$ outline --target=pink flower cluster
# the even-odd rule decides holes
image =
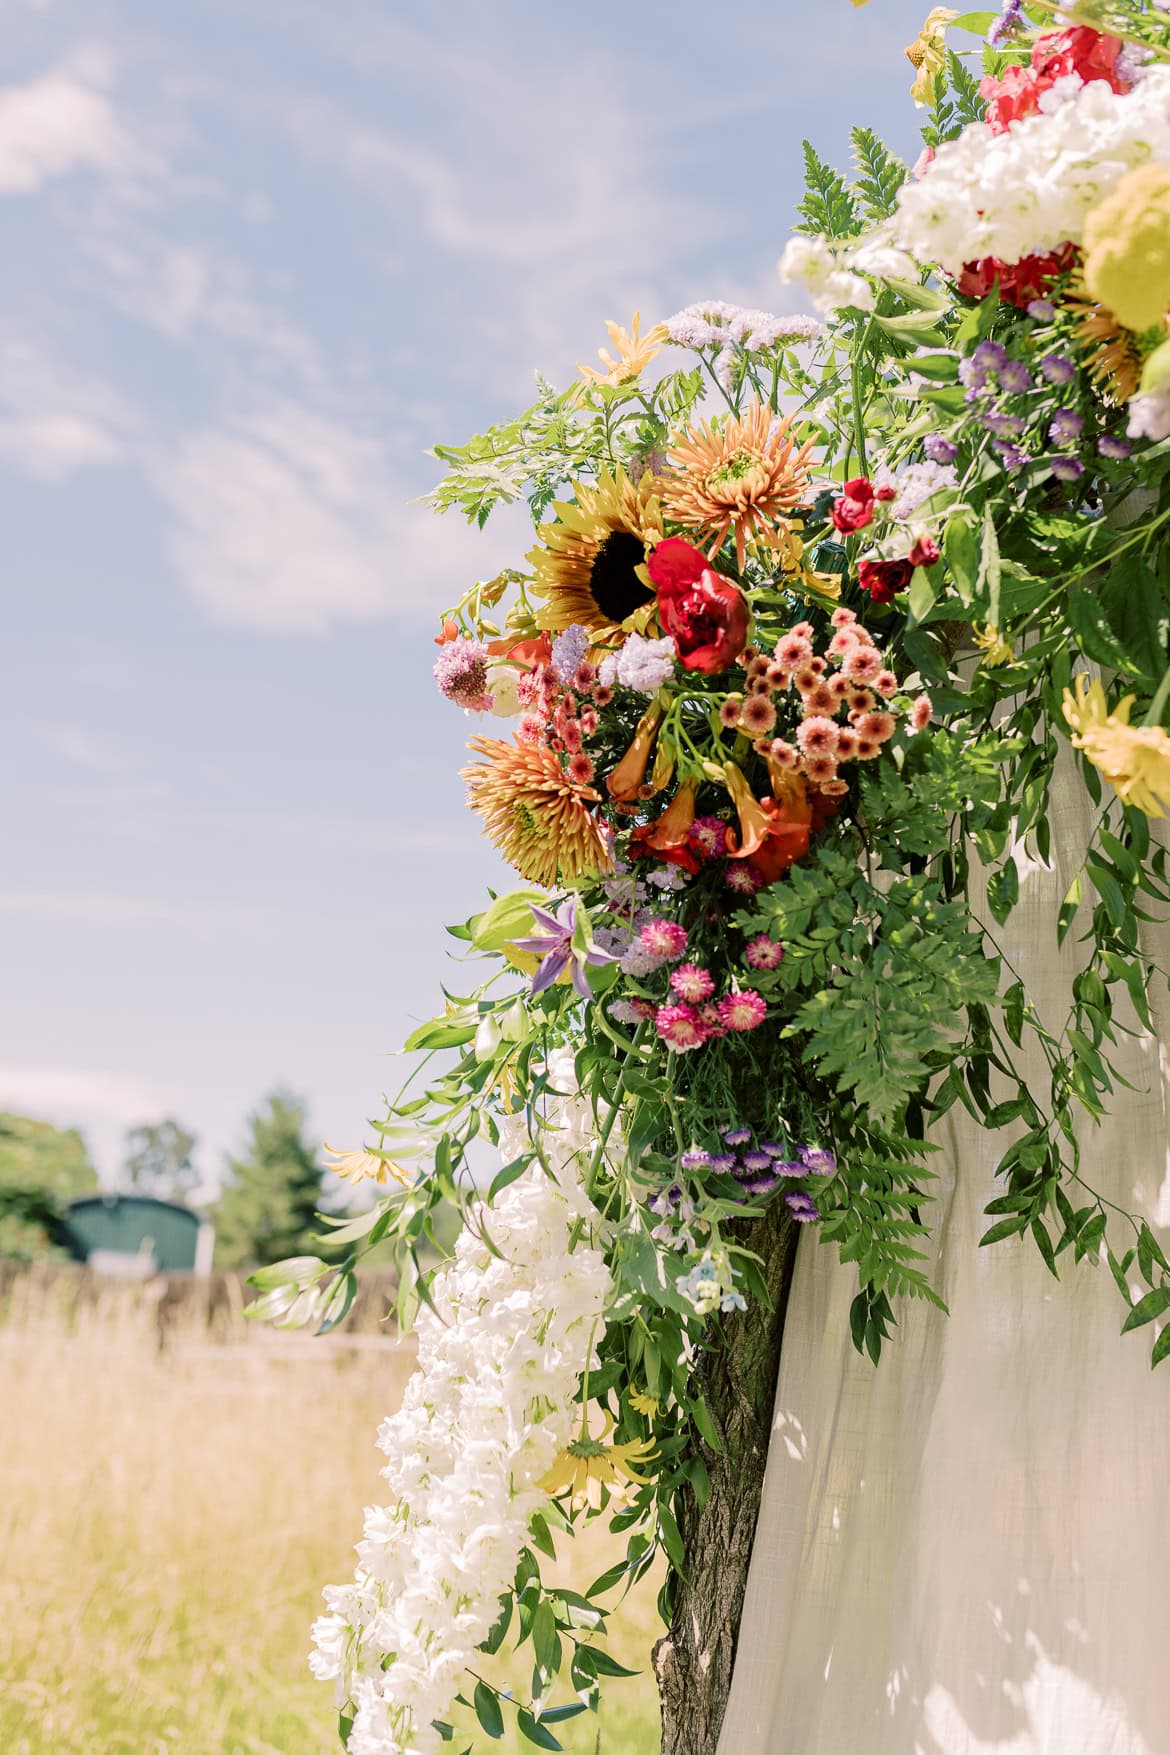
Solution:
[[[814,651],[812,625],[802,620],[779,639],[771,659],[756,653],[746,662],[747,697],[737,708],[737,727],[756,739],[758,752],[783,771],[801,775],[826,797],[842,796],[848,789],[838,770],[845,762],[873,760],[896,731],[897,717],[887,704],[899,691],[898,677],[886,666],[880,649],[852,610],[841,607],[832,613],[833,634],[823,656]],[[775,695],[784,692],[798,696],[800,716],[791,741],[781,738],[764,741],[778,720]],[[929,698],[921,695],[907,714],[916,731],[923,728],[931,716]],[[843,713],[848,723],[838,723]]]
[[[444,644],[432,671],[443,696],[470,711],[490,711],[493,699],[487,687],[488,651],[482,642],[463,636],[459,636]]]
[[[594,765],[584,748],[584,742],[598,731],[600,711],[612,698],[612,689],[600,684],[597,667],[587,658],[582,659],[567,682],[551,660],[537,664],[518,684],[518,698],[526,710],[517,724],[517,742],[545,746],[567,757],[566,771],[575,784],[586,787],[594,779]]]
[[[709,998],[698,1004],[685,1002],[669,1003],[657,1008],[655,1019],[657,1032],[671,1052],[687,1052],[699,1048],[706,1042],[733,1032],[753,1031],[766,1020],[767,1006],[763,996],[755,990],[743,989],[729,992],[716,1002]],[[708,991],[713,994],[714,982],[708,971],[692,969],[693,973],[703,976],[710,985]]]

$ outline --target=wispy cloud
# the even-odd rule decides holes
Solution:
[[[109,1178],[120,1159],[126,1130],[140,1122],[160,1119],[174,1110],[173,1094],[143,1079],[103,1069],[73,1066],[0,1064],[0,1106],[14,1112],[27,1113],[63,1127],[77,1127],[82,1131],[100,1170]]]
[[[14,338],[0,344],[0,463],[27,477],[46,482],[62,481],[80,469],[112,465],[125,458],[127,441],[141,432],[141,417],[126,396],[106,380],[70,367],[62,358],[32,340]]]
[[[0,194],[29,195],[50,181],[84,169],[104,173],[129,172],[140,162],[136,147],[120,121],[103,86],[108,71],[101,60],[90,56],[78,64],[56,67],[28,83],[0,88]]]

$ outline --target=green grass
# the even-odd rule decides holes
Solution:
[[[335,1718],[328,1689],[310,1679],[306,1666],[309,1624],[319,1611],[321,1586],[349,1576],[363,1507],[378,1491],[374,1430],[400,1396],[410,1354],[392,1348],[351,1351],[257,1336],[245,1344],[213,1347],[195,1331],[160,1355],[148,1315],[133,1297],[113,1296],[74,1330],[44,1293],[32,1305],[16,1301],[0,1331],[0,1751],[17,1755],[336,1755]],[[660,1745],[653,1678],[608,1683],[599,1719],[585,1714],[557,1732],[569,1755],[653,1755]],[[611,1649],[621,1662],[646,1671],[656,1630],[652,1586],[622,1608]],[[615,1550],[600,1531],[577,1542],[561,1576],[579,1589],[612,1561]],[[529,1646],[507,1665],[519,1695],[532,1665]],[[511,1727],[500,1743],[478,1736],[475,1749],[525,1749]]]

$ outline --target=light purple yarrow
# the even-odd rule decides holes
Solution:
[[[486,688],[488,657],[487,648],[481,641],[462,636],[444,645],[434,665],[433,673],[443,696],[471,711],[489,711],[492,704],[492,697]]]
[[[924,449],[928,458],[933,462],[940,465],[947,465],[953,463],[958,454],[958,445],[939,434],[932,433],[924,440]]]
[[[634,1002],[628,1000],[620,999],[613,1002],[607,1007],[608,1015],[617,1022],[635,1026],[642,1021],[643,1015]]]
[[[1076,365],[1067,355],[1052,353],[1045,356],[1040,363],[1040,372],[1048,382],[1056,386],[1064,386],[1071,382],[1076,374]]]
[[[553,642],[551,652],[552,669],[563,683],[571,683],[586,655],[589,643],[588,631],[583,625],[574,623],[564,630]]]
[[[618,653],[603,661],[600,674],[603,683],[612,687],[614,679],[623,686],[648,696],[656,693],[673,674],[677,655],[676,645],[670,637],[652,641],[634,632],[629,636]]]
[[[1063,456],[1050,459],[1050,466],[1053,476],[1062,481],[1072,482],[1080,479],[1085,472],[1085,465],[1080,459],[1074,456]]]

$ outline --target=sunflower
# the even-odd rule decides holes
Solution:
[[[790,435],[790,418],[775,423],[768,407],[760,402],[748,415],[688,428],[684,439],[667,454],[678,469],[659,480],[664,511],[682,525],[710,536],[709,556],[714,556],[734,529],[738,567],[742,572],[746,543],[752,537],[771,545],[777,535],[772,522],[790,512],[800,500],[806,484],[811,441],[798,449]]]
[[[620,467],[612,476],[602,470],[595,487],[573,483],[575,503],[553,502],[559,521],[538,528],[542,545],[527,556],[535,571],[535,594],[547,600],[539,620],[542,627],[554,632],[578,623],[596,634],[612,633],[634,615],[653,603],[655,594],[644,573],[646,550],[664,535],[659,501],[653,496],[654,479],[648,475],[636,486]]]
[[[574,783],[562,769],[556,753],[539,746],[520,745],[474,736],[468,746],[485,760],[460,771],[469,788],[468,806],[482,817],[486,833],[521,875],[550,889],[559,881],[569,882],[588,873],[613,869],[598,823],[588,805],[601,802],[598,792]]]
[[[1131,727],[1128,720],[1135,696],[1127,695],[1110,713],[1101,682],[1082,675],[1074,679],[1074,691],[1064,690],[1063,713],[1073,733],[1071,741],[1106,778],[1124,804],[1135,806],[1149,816],[1165,817],[1170,799],[1170,738],[1160,726]]]

